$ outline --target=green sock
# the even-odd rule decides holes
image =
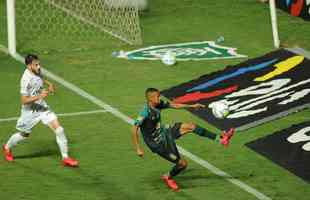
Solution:
[[[169,173],[170,177],[173,177],[177,175],[185,169],[187,167],[181,167],[180,165],[176,164],[171,170]]]
[[[213,140],[216,140],[218,136],[217,134],[212,133],[208,131],[204,128],[201,127],[197,125],[195,129],[194,128],[193,132],[198,135],[203,137],[207,137]]]

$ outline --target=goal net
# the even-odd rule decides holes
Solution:
[[[66,41],[67,44],[70,41],[87,41],[105,38],[109,38],[113,37],[132,45],[136,45],[142,43],[137,0],[52,0],[15,0],[15,7],[14,5],[15,17],[16,37],[17,45],[22,45],[26,41],[37,40],[42,42],[42,38],[45,46],[56,41]]]

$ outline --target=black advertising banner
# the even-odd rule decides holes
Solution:
[[[222,130],[234,127],[238,130],[243,130],[271,120],[277,118],[285,116],[290,113],[310,106],[310,60],[301,55],[298,55],[287,50],[281,49],[257,58],[252,59],[237,65],[227,67],[223,70],[202,76],[196,79],[162,91],[162,95],[177,103],[187,103],[185,104],[200,103],[207,106],[211,103],[224,100],[229,104],[230,114],[224,119],[216,119],[209,108],[196,110],[190,108],[189,111],[213,125]]]
[[[300,17],[306,20],[310,20],[310,0],[276,0],[276,3],[277,7],[290,13],[291,15]]]
[[[310,182],[310,172],[309,168],[310,164],[310,121],[308,121],[291,127],[287,129],[277,132],[273,134],[249,143],[245,145],[258,153],[264,156],[308,182]]]

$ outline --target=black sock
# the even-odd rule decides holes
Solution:
[[[171,169],[170,173],[169,171],[169,176],[172,177],[176,176],[177,175],[187,167],[182,167],[181,165],[177,164]]]
[[[204,128],[200,127],[201,126],[196,125],[196,127],[193,131],[194,133],[198,135],[203,137],[207,137],[213,140],[215,140],[217,138],[217,134],[212,133],[208,131]]]

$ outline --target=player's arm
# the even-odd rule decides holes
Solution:
[[[132,128],[132,139],[134,147],[138,156],[142,157],[144,155],[144,151],[143,150],[140,146],[139,139],[139,126],[135,125]]]
[[[173,108],[177,109],[188,108],[197,108],[195,109],[201,108],[205,108],[206,106],[202,104],[198,103],[194,104],[185,104],[170,102],[170,107]]]
[[[30,83],[28,79],[22,79],[21,82],[20,95],[21,93],[21,102],[23,105],[27,104],[31,104],[38,100],[43,99],[47,97],[49,92],[47,90],[43,90],[38,94],[34,96],[32,94],[31,96]]]
[[[132,129],[132,141],[135,149],[138,156],[142,157],[144,155],[144,151],[143,150],[140,146],[139,137],[139,130],[141,125],[142,125],[148,114],[149,113],[145,111],[147,110],[142,110],[144,111],[140,112],[138,117],[134,122]]]
[[[42,90],[41,93],[35,96],[29,96],[21,95],[21,103],[25,105],[26,104],[31,104],[40,99],[45,99],[43,98],[47,97],[49,92],[45,90]]]
[[[44,78],[44,82],[48,87],[48,92],[53,93],[55,92],[55,88],[54,84],[45,79]]]

